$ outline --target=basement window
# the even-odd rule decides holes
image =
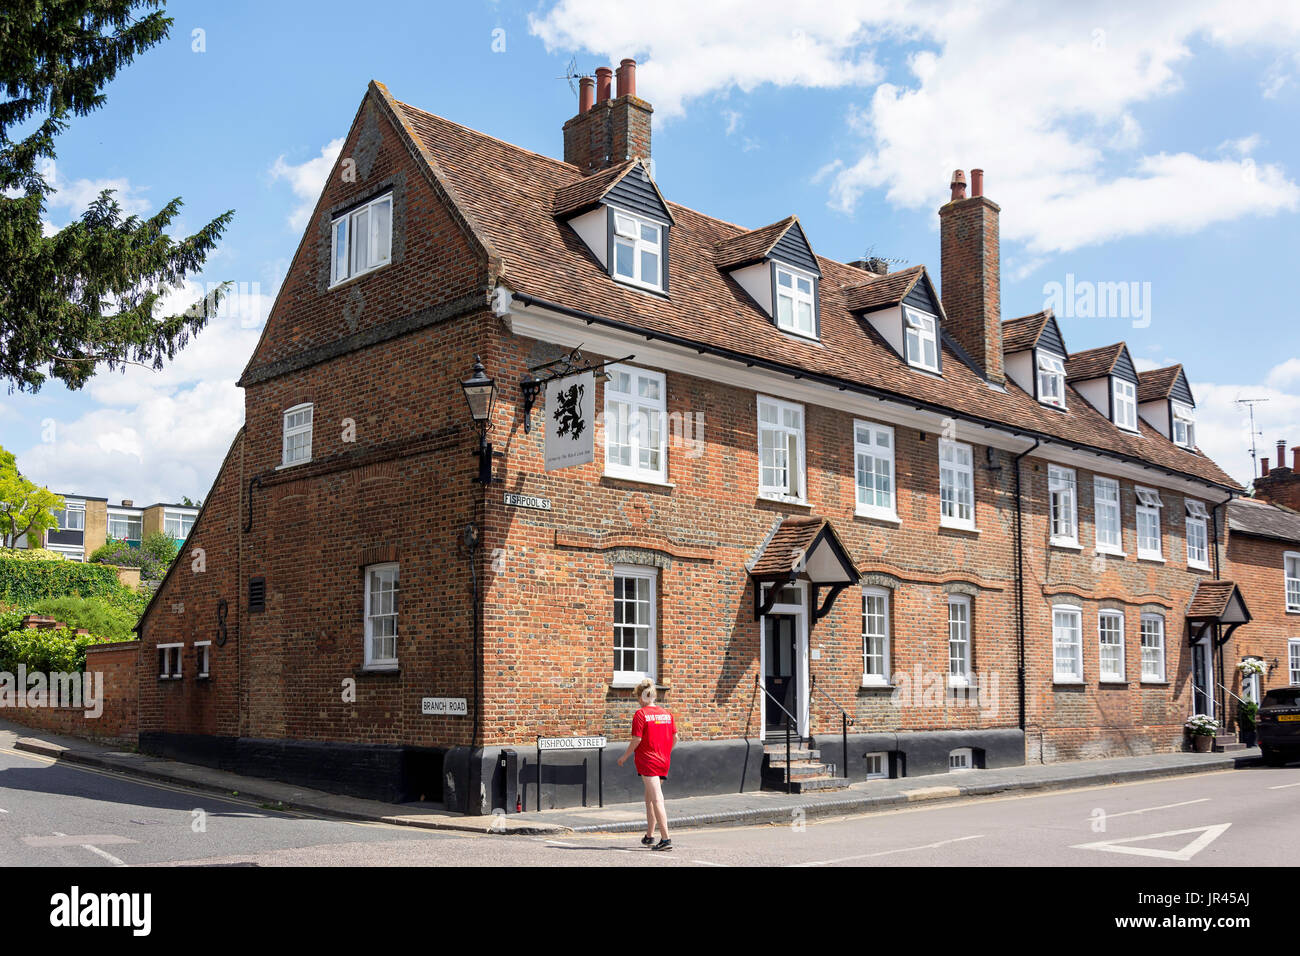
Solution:
[[[182,657],[183,643],[157,644],[158,660],[158,676],[160,680],[177,680],[182,678]]]
[[[953,750],[949,754],[949,771],[964,771],[974,769],[974,757],[972,748],[958,748]]]
[[[937,322],[934,316],[909,307],[904,307],[905,325],[906,361],[915,367],[939,373],[938,356]]]
[[[332,245],[331,286],[388,264],[391,259],[392,194],[388,193],[333,220],[331,229]]]
[[[866,779],[884,779],[889,778],[889,755],[885,751],[865,754]]]

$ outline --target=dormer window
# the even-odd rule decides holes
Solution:
[[[1190,449],[1195,448],[1196,444],[1195,433],[1195,421],[1193,409],[1189,406],[1179,402],[1171,402],[1172,420],[1172,436],[1174,443],[1182,447]]]
[[[774,264],[776,289],[776,313],[778,327],[785,331],[809,337],[816,337],[815,279],[811,276]]]
[[[938,360],[937,324],[934,316],[906,306],[904,310],[906,327],[905,344],[907,362],[913,366],[938,373]]]
[[[612,251],[612,273],[615,278],[628,283],[662,291],[663,228],[660,224],[617,210],[611,210],[613,222]]]
[[[1066,377],[1064,361],[1061,357],[1042,351],[1037,351],[1037,360],[1038,399],[1044,404],[1060,408],[1065,408],[1065,381]]]
[[[1112,382],[1113,420],[1118,427],[1131,431],[1138,431],[1136,386],[1132,383],[1114,376]]]

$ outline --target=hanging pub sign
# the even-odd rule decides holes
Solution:
[[[594,460],[595,390],[594,371],[582,373],[546,381],[545,405],[546,423],[544,446],[545,470],[549,471],[588,463]]]

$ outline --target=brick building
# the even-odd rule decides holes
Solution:
[[[1194,702],[1193,660],[1216,657],[1209,632],[1192,648],[1187,613],[1215,596],[1225,503],[1242,489],[1194,446],[1194,402],[1181,366],[1138,375],[1123,343],[1070,354],[1051,312],[1005,320],[1000,316],[998,206],[983,194],[983,172],[955,173],[940,218],[943,300],[923,265],[890,274],[880,261],[840,263],[820,255],[794,215],[750,231],[670,202],[650,176],[650,105],[636,96],[634,62],[582,82],[579,114],[564,124],[564,162],[524,150],[395,100],[381,84],[370,84],[242,380],[247,411],[186,548],[142,620],[140,743],[145,749],[382,797],[429,797],[478,814],[520,792],[548,806],[639,795],[635,779],[587,751],[546,757],[539,784],[536,737],[626,733],[637,679],[653,677],[681,729],[669,793],[728,792],[799,774],[802,786],[831,786],[830,770],[857,778],[1176,749]],[[547,447],[567,409],[539,396],[564,385],[593,460],[548,470]],[[494,387],[485,436],[475,430],[463,385],[477,362]],[[764,751],[790,727],[808,754],[794,769]]]

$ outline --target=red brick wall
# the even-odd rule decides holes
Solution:
[[[1005,380],[1001,338],[999,230],[999,207],[984,196],[949,202],[940,209],[942,300],[947,320],[945,327],[991,380],[1000,383]]]
[[[126,746],[134,745],[137,738],[137,716],[138,694],[137,665],[140,649],[139,641],[90,646],[87,651],[86,671],[97,675],[97,690],[102,701],[102,711],[98,717],[87,716],[85,708],[6,708],[0,711],[0,716],[32,728],[63,735],[87,738],[98,742]]]
[[[1300,544],[1255,537],[1236,532],[1229,535],[1227,548],[1228,564],[1224,576],[1236,582],[1252,617],[1251,622],[1238,628],[1224,647],[1226,684],[1235,695],[1242,696],[1241,677],[1235,666],[1246,656],[1257,656],[1268,661],[1269,671],[1260,682],[1263,691],[1290,684],[1288,665],[1288,640],[1300,638],[1300,612],[1287,612],[1284,573],[1284,553],[1300,551]],[[1235,716],[1235,700],[1230,709]],[[1276,658],[1278,667],[1272,667]]]

